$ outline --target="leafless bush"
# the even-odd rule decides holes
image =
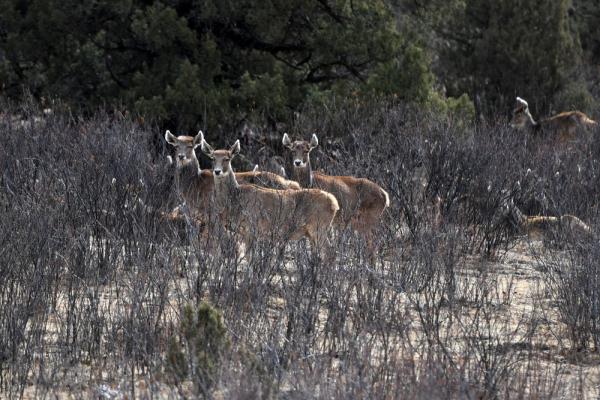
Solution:
[[[261,237],[244,249],[237,235],[212,217],[201,226],[182,207],[182,218],[164,218],[181,201],[173,187],[174,169],[165,163],[167,152],[158,129],[141,126],[116,112],[101,112],[84,119],[59,110],[40,119],[35,105],[4,105],[5,115],[18,114],[35,123],[18,125],[12,118],[0,117],[0,393],[9,397],[58,394],[67,389],[93,395],[105,385],[133,398],[151,393],[176,397],[220,395],[227,398],[445,398],[556,397],[572,395],[561,366],[540,355],[553,345],[540,342],[539,304],[519,310],[513,274],[498,270],[507,251],[517,242],[518,234],[498,211],[508,197],[527,214],[575,215],[596,228],[600,147],[594,137],[567,151],[544,151],[500,123],[474,127],[399,105],[374,103],[367,105],[334,105],[325,109],[306,109],[289,133],[306,137],[316,131],[324,146],[316,150],[315,166],[330,173],[367,177],[388,190],[392,200],[377,234],[379,254],[370,258],[363,240],[349,229],[331,235],[331,257],[315,257],[307,241],[291,242],[281,237]],[[552,241],[565,243],[540,254],[544,287],[554,302],[574,348],[598,347],[596,237],[561,239],[560,231]],[[206,300],[222,313],[228,344],[207,376],[181,373],[175,386],[172,373],[177,365],[194,366],[181,329],[186,304],[195,309]],[[249,141],[245,156],[251,162],[259,161],[262,144]],[[170,353],[174,337],[184,350]]]
[[[544,277],[549,295],[556,304],[561,323],[563,324],[569,346],[574,351],[582,351],[588,349],[597,351],[600,343],[600,283],[598,265],[599,248],[596,239],[579,238],[575,241],[565,232],[556,232],[556,237],[562,239],[568,249],[566,253],[547,258],[541,260],[541,265],[544,270]]]

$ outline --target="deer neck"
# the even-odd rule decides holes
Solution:
[[[541,129],[541,123],[537,121],[535,121],[530,112],[527,112],[528,121],[528,125],[532,130],[537,131]]]
[[[214,179],[214,183],[215,197],[218,203],[222,205],[226,204],[226,201],[231,201],[231,199],[236,197],[239,192],[240,185],[237,181],[234,171],[230,171],[226,177],[218,179]]]
[[[197,184],[197,180],[201,173],[201,169],[199,163],[197,159],[193,159],[193,160],[186,164],[177,168],[176,177],[176,187],[179,194],[183,196],[186,201],[189,196],[190,192],[192,192],[195,184]]]
[[[526,229],[527,227],[527,218],[517,207],[513,205],[511,208],[510,212],[511,218],[516,227],[520,229]]]
[[[313,186],[313,182],[314,178],[312,168],[311,169],[310,157],[304,167],[293,167],[294,175],[294,179],[299,183],[301,187],[305,188],[309,188]]]

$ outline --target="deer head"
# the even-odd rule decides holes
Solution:
[[[208,156],[212,160],[213,170],[213,176],[217,179],[221,179],[226,177],[233,172],[231,165],[231,161],[240,151],[240,143],[238,139],[229,150],[214,150],[207,142],[202,139],[201,148],[204,154]]]
[[[200,146],[203,140],[203,134],[200,130],[195,137],[187,136],[181,136],[177,137],[168,130],[165,133],[165,141],[176,148],[176,165],[178,169],[189,164],[192,162],[197,162],[197,158],[194,151],[196,147]]]
[[[525,128],[529,123],[535,123],[530,113],[528,103],[523,99],[517,96],[516,100],[517,104],[512,114],[512,118],[510,122],[510,125],[512,128],[519,129]]]
[[[318,146],[318,139],[315,133],[312,136],[310,142],[304,141],[296,141],[292,142],[286,132],[284,135],[282,141],[283,145],[292,151],[293,157],[293,168],[305,168],[309,163],[309,156],[311,151]]]

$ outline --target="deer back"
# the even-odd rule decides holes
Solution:
[[[389,198],[386,192],[377,184],[365,178],[357,178],[350,176],[332,176],[314,172],[313,177],[315,187],[326,191],[335,196],[340,205],[339,222],[347,222],[357,213],[371,212],[375,215],[380,214],[389,204]]]
[[[265,171],[250,171],[246,172],[236,172],[236,178],[239,184],[252,184],[268,188],[277,189],[288,189],[299,190],[301,187],[296,181],[290,180],[271,172]]]
[[[579,111],[569,111],[567,112],[563,112],[552,117],[542,120],[540,123],[542,129],[556,135],[559,142],[563,142],[572,141],[576,139],[579,133],[586,133],[588,129],[598,124],[587,116],[587,115]]]
[[[307,232],[320,226],[327,227],[332,223],[339,206],[334,196],[321,190],[314,189],[292,190],[275,190],[247,184],[240,184],[239,190],[235,196],[228,198],[233,202],[227,208],[228,217],[236,219],[245,231],[256,230],[255,234],[267,235],[276,232],[281,232],[291,238],[297,238],[303,236]]]

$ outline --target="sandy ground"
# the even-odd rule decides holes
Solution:
[[[506,338],[505,347],[516,352],[511,369],[531,369],[531,359],[525,359],[521,354],[532,354],[524,347],[526,342],[534,347],[536,373],[556,376],[561,386],[557,391],[567,397],[594,399],[600,397],[600,358],[597,354],[579,353],[569,348],[565,340],[564,326],[560,321],[555,306],[546,292],[536,257],[548,250],[538,241],[523,240],[496,261],[482,261],[476,258],[468,259],[460,273],[459,285],[474,286],[483,269],[487,269],[497,283],[491,294],[497,304],[494,314],[495,323],[492,328],[499,338]],[[153,375],[145,371],[136,371],[136,378],[132,381],[129,374],[115,375],[118,366],[105,365],[101,370],[80,364],[61,371],[54,379],[61,382],[46,398],[67,399],[92,398],[108,399],[145,398],[172,399],[191,396],[191,383],[176,389],[167,385],[160,375]],[[169,295],[171,302],[165,309],[165,323],[178,324],[182,301],[190,289],[187,280],[179,279],[172,284]],[[117,298],[115,288],[104,288],[99,307],[128,310],[127,300],[122,297]],[[448,331],[453,336],[449,349],[459,354],[468,340],[467,328],[460,326],[455,330]],[[46,339],[48,352],[52,352],[55,346],[57,326],[63,323],[58,315],[49,315]],[[274,297],[269,300],[269,318],[278,319],[285,304],[282,298]],[[26,399],[40,398],[42,394],[39,387],[32,382],[22,395]],[[416,344],[424,339],[416,323],[409,339]],[[320,331],[325,333],[328,316],[324,308],[321,312]],[[524,321],[537,321],[534,333],[524,331]],[[476,317],[472,309],[465,307],[465,321],[475,321]],[[402,297],[406,303],[410,305],[409,296]],[[5,394],[0,393],[0,398],[11,398]],[[63,306],[59,298],[58,311]],[[414,318],[418,319],[413,309]]]

